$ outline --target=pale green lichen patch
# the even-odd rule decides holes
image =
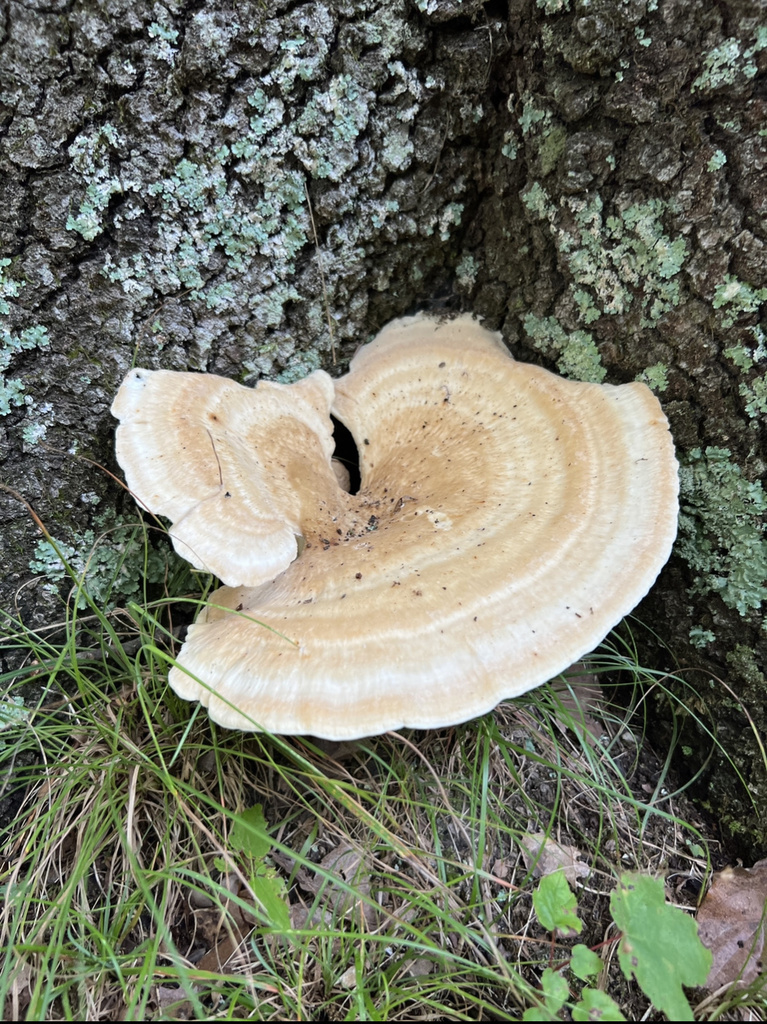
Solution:
[[[414,0],[419,11],[428,15],[432,14],[439,9],[440,4],[444,0]],[[462,0],[457,0],[460,4]]]
[[[116,264],[107,253],[103,273],[111,280],[120,282],[125,291],[150,297],[155,289],[165,294],[188,288],[193,299],[202,299],[208,308],[227,309],[235,301],[237,293],[233,278],[250,267],[254,259],[261,257],[270,260],[272,288],[267,284],[252,298],[252,308],[266,326],[280,324],[285,303],[301,298],[295,288],[284,281],[293,272],[295,257],[307,242],[310,227],[303,177],[296,170],[277,173],[263,183],[262,196],[246,206],[242,201],[239,190],[230,183],[227,166],[234,152],[223,146],[206,165],[186,159],[179,162],[170,176],[148,186],[147,193],[158,198],[161,212],[157,228],[160,249],[150,257],[139,253]],[[265,156],[254,139],[252,144],[246,136],[236,148],[235,156],[243,158],[237,169],[250,175]],[[218,249],[228,256],[228,275],[211,282],[208,268]]]
[[[602,365],[598,350],[590,333],[579,330],[568,333],[554,317],[538,317],[529,312],[523,319],[523,326],[534,347],[549,357],[556,358],[558,368],[563,375],[569,378],[601,384],[607,373]]]
[[[767,415],[767,379],[765,375],[765,364],[767,360],[767,337],[759,324],[749,328],[756,344],[753,349],[743,344],[725,348],[724,353],[742,373],[749,374],[750,378],[739,383],[739,393],[744,400],[744,408],[750,419],[760,415]],[[733,301],[738,311],[729,311],[725,317],[727,327],[731,327],[739,312],[752,313],[759,308],[767,289],[755,289],[731,277],[726,284],[717,289],[719,300],[724,296],[730,297],[725,301]],[[724,301],[719,301],[719,307],[724,306]]]
[[[536,0],[536,6],[544,11],[545,14],[555,14],[570,10],[570,6],[571,0]]]
[[[351,325],[349,336],[364,330],[368,297],[359,295],[361,275],[370,278],[370,290],[389,288],[385,273],[370,264],[371,240],[380,251],[380,240],[451,239],[461,226],[470,183],[461,177],[404,212],[402,180],[424,156],[417,152],[415,122],[423,107],[427,87],[420,70],[402,57],[413,26],[404,0],[385,7],[364,0],[352,24],[340,21],[350,33],[347,48],[337,53],[339,16],[322,3],[296,5],[272,18],[266,3],[251,36],[236,21],[203,11],[193,14],[183,39],[175,33],[173,13],[156,6],[148,32],[151,52],[168,66],[154,69],[174,96],[179,92],[173,65],[195,60],[196,48],[228,65],[234,35],[256,51],[253,72],[226,73],[227,88],[218,90],[214,71],[210,90],[192,84],[177,101],[187,144],[182,158],[160,146],[143,147],[129,111],[125,128],[109,125],[81,133],[69,149],[69,168],[82,182],[82,199],[67,225],[91,242],[111,226],[115,239],[102,258],[101,272],[131,297],[133,309],[161,306],[165,296],[178,295],[195,310],[195,365],[202,370],[219,355],[218,338],[236,336],[225,358],[238,349],[247,373],[277,375],[284,367],[282,338],[270,363],[263,345],[290,314],[292,327],[317,320],[319,333],[310,339],[321,352],[332,347],[324,306],[333,321]],[[461,131],[460,119],[476,122],[485,112],[474,94],[456,103],[442,147]],[[222,324],[217,335],[200,323]]]
[[[703,649],[716,640],[716,636],[712,631],[705,629],[701,626],[692,626],[689,631],[689,638],[692,645],[699,649]]]
[[[707,163],[707,170],[711,172],[718,170],[727,163],[727,158],[725,153],[721,149],[717,149]]]
[[[538,172],[545,177],[555,169],[565,149],[567,138],[567,133],[563,126],[556,123],[550,110],[540,106],[535,98],[527,94],[522,97],[522,109],[519,119],[519,127],[531,153],[536,153]],[[508,131],[503,144],[508,151],[504,155],[516,154],[517,146],[515,136]]]
[[[152,38],[160,38],[169,42],[174,43],[178,40],[179,31],[153,21],[148,27],[148,35]]]
[[[585,200],[572,199],[567,202],[575,224],[556,227],[559,249],[576,283],[588,289],[598,310],[604,314],[626,313],[636,300],[644,313],[639,326],[654,326],[660,317],[679,303],[679,285],[674,279],[681,270],[687,250],[684,238],[671,239],[663,230],[662,217],[667,204],[657,198],[632,204],[604,218],[602,199],[597,195]]]
[[[647,368],[636,377],[636,380],[643,382],[655,393],[662,393],[667,390],[668,384],[667,375],[668,367],[661,362]]]
[[[744,345],[727,347],[724,351],[724,355],[732,361],[740,370],[747,371],[754,365],[754,359],[751,350]]]
[[[523,101],[522,112],[519,118],[519,122],[521,130],[524,136],[530,135],[534,129],[546,129],[549,125],[551,121],[551,114],[547,109],[538,107],[534,99],[530,96],[526,96]]]
[[[652,41],[651,37],[647,36],[644,30],[641,26],[636,26],[634,29],[634,34],[637,40],[642,47],[648,47],[651,45]]]
[[[716,287],[712,302],[713,308],[725,310],[721,323],[724,328],[732,327],[740,315],[755,313],[767,298],[767,288],[757,288],[733,275],[726,275],[725,280]]]
[[[554,209],[549,196],[545,189],[541,186],[539,182],[534,181],[522,191],[521,198],[524,204],[531,213],[540,219],[545,218]]]
[[[360,87],[351,75],[335,75],[325,90],[315,90],[295,124],[298,137],[295,153],[314,178],[327,178],[337,182],[357,164],[359,155],[355,141],[367,124],[374,95]]]
[[[16,726],[27,724],[31,717],[31,710],[25,707],[23,698],[18,696],[0,698],[0,731],[8,730]],[[0,737],[0,750],[4,750],[7,745],[5,740]]]
[[[120,524],[113,511],[94,518],[94,529],[75,535],[73,544],[55,541],[56,547],[44,539],[38,542],[29,565],[31,572],[44,578],[51,592],[58,593],[60,582],[69,579],[80,588],[76,606],[81,609],[88,607],[88,597],[106,611],[118,601],[139,597],[145,585],[160,585],[166,577],[170,567],[184,564],[173,551],[166,550],[160,551],[144,543],[143,532],[134,524]]]
[[[439,235],[442,241],[447,241],[451,234],[452,227],[460,225],[464,208],[463,204],[455,202],[449,202],[442,210],[438,220],[439,228]]]
[[[0,731],[15,725],[23,723],[29,720],[30,714],[29,710],[24,707],[24,702],[22,697],[17,696],[0,700]]]
[[[321,360],[319,354],[314,350],[310,350],[299,353],[296,357],[292,359],[288,368],[278,375],[276,379],[281,383],[286,384],[291,384],[305,377],[321,367]]]
[[[711,92],[719,88],[735,84],[739,79],[746,80],[753,79],[757,72],[757,65],[753,59],[756,54],[767,47],[767,26],[758,26],[753,45],[747,47],[737,38],[729,37],[705,56],[702,70],[692,83],[691,91]]]
[[[13,407],[18,407],[28,402],[23,381],[19,378],[8,377],[6,373],[14,360],[20,353],[40,348],[46,348],[51,342],[46,328],[39,324],[28,327],[17,333],[8,330],[0,320],[0,416],[7,416]],[[12,261],[8,258],[1,258],[0,263],[0,318],[11,314],[11,304],[8,300],[17,297],[24,283],[6,277],[5,271]]]
[[[479,266],[474,256],[466,252],[459,261],[456,267],[456,278],[460,286],[469,291],[473,286],[476,280],[479,270]]]
[[[767,540],[764,517],[767,507],[767,498],[760,483],[746,480],[739,467],[732,462],[730,449],[709,447],[704,450],[693,449],[680,469],[680,510],[678,552],[688,563],[695,574],[693,593],[717,592],[726,605],[744,615],[759,608],[767,598]]]
[[[547,220],[562,264],[572,278],[568,291],[586,325],[605,315],[623,315],[637,305],[641,311],[639,327],[654,327],[662,316],[680,302],[678,277],[687,255],[687,243],[682,237],[671,238],[664,229],[663,218],[670,205],[659,198],[621,205],[612,213],[605,215],[602,198],[597,194],[584,197],[563,197],[558,205],[552,202],[540,184],[534,181],[520,195],[526,207],[538,218]]]
[[[515,160],[518,154],[518,140],[516,135],[511,129],[504,134],[501,150],[502,155],[511,160]]]
[[[66,228],[77,232],[88,241],[95,239],[104,229],[103,216],[112,197],[128,189],[138,188],[136,181],[124,182],[110,171],[110,154],[119,152],[124,145],[124,140],[115,127],[107,123],[101,127],[81,133],[69,147],[68,152],[72,167],[86,184],[85,195],[76,216],[70,215],[66,223]]]
[[[750,418],[754,418],[759,415],[767,416],[767,379],[763,376],[759,376],[754,378],[752,382],[744,382],[739,385],[739,392],[745,401],[745,411]]]
[[[55,412],[52,404],[47,402],[39,405],[33,405],[30,409],[22,429],[22,434],[25,450],[32,448],[45,439],[48,430],[55,423]]]

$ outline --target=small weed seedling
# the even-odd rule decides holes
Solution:
[[[670,1020],[691,1021],[695,1018],[681,986],[704,986],[711,966],[711,954],[700,941],[695,921],[681,910],[666,903],[663,882],[640,874],[622,874],[610,900],[611,915],[621,934],[617,941],[620,966],[627,980],[634,978],[655,1007],[665,1013]],[[616,1003],[596,985],[605,966],[601,958],[584,944],[572,947],[570,962],[565,967],[584,984],[578,1002],[572,1004],[569,986],[563,974],[564,968],[546,968],[541,976],[542,1005],[525,1010],[524,1021],[548,1021],[558,1019],[557,1014],[569,1002],[574,1021],[626,1021]],[[551,932],[570,937],[581,933],[582,923],[577,913],[577,900],[561,870],[543,877],[533,896],[534,907],[541,925]]]

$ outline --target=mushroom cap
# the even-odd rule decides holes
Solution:
[[[326,490],[331,496],[339,490],[330,461],[334,447],[329,412],[334,393],[332,379],[321,370],[292,386],[262,381],[255,390],[215,375],[134,369],[125,377],[110,411],[121,421],[116,432],[116,454],[134,498],[151,511],[172,520],[170,532],[176,551],[198,569],[208,570],[227,584],[255,586],[274,578],[296,558],[302,520],[311,518],[319,506],[318,497]]]
[[[355,496],[340,491],[329,463],[328,428],[306,447],[316,451],[322,469],[310,471],[284,520],[306,539],[303,552],[274,578],[257,585],[225,586],[216,591],[190,631],[168,680],[179,696],[206,704],[213,719],[226,727],[350,739],[401,727],[434,728],[467,720],[552,678],[594,648],[647,592],[669,555],[676,532],[678,480],[672,440],[660,404],[644,384],[598,385],[571,381],[512,359],[498,337],[467,316],[443,323],[422,316],[394,321],[352,359],[349,374],[335,383],[334,413],[353,434],[360,456],[361,488]],[[207,460],[193,513],[207,501],[219,510],[217,495],[234,473],[238,494],[250,495],[266,483],[247,481],[249,446],[268,447],[245,415],[249,433],[232,446],[242,464],[218,451],[221,478],[206,431],[194,426],[196,458]],[[232,581],[249,526],[244,512],[226,576]],[[210,406],[202,397],[190,417],[197,423]],[[326,379],[315,374],[302,385],[327,389]],[[268,442],[296,447],[271,428]],[[237,385],[230,385],[215,409],[233,400]],[[306,400],[300,384],[281,389]],[[190,475],[189,466],[179,468],[178,484]]]

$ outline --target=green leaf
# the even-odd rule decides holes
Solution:
[[[543,972],[541,979],[541,985],[545,1009],[541,1007],[531,1007],[523,1013],[523,1021],[544,1021],[557,1020],[556,1015],[570,995],[567,983],[560,973],[550,968],[546,968]]]
[[[582,929],[582,923],[577,914],[577,902],[567,882],[564,872],[560,870],[544,876],[533,894],[533,904],[539,920],[543,927],[550,931],[558,931],[565,936],[579,934]]]
[[[285,888],[284,883],[272,869],[264,868],[259,870],[251,880],[251,886],[263,909],[272,927],[280,931],[288,931],[291,927],[289,908],[285,898]]]
[[[582,993],[582,1000],[572,1008],[572,1016],[574,1021],[604,1021],[617,1022],[626,1020],[616,1003],[605,993],[599,990],[591,988],[585,988]]]
[[[582,981],[586,981],[589,977],[597,975],[600,973],[604,965],[600,957],[586,946],[582,944],[578,944],[573,947],[570,968],[574,975]]]
[[[541,986],[546,1007],[531,1007],[522,1014],[522,1021],[555,1021],[570,992],[566,982],[559,972],[547,967],[541,977]]]
[[[272,844],[268,834],[268,828],[261,804],[256,804],[251,808],[240,813],[235,820],[229,838],[229,846],[233,849],[244,853],[256,860],[261,860],[268,854]]]
[[[611,895],[610,905],[613,918],[623,933],[618,949],[620,965],[627,979],[634,975],[639,985],[657,1009],[665,1013],[671,1020],[690,1021],[694,1019],[690,1006],[682,990],[682,985],[697,986],[705,984],[711,965],[711,954],[702,944],[698,936],[695,921],[681,910],[665,903],[663,882],[639,874],[629,873],[620,877],[619,886]]]
[[[569,996],[569,988],[566,981],[559,972],[547,967],[543,972],[541,979],[541,983],[544,995],[544,1000],[547,1007],[554,1015],[558,1012]]]

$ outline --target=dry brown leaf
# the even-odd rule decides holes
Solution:
[[[301,904],[294,904],[290,906],[290,916],[291,928],[294,930],[302,930],[318,926],[328,926],[332,925],[332,914],[321,907],[316,905],[310,908]]]
[[[194,1008],[191,1001],[184,997],[183,989],[160,985],[155,988],[155,998],[158,1009],[162,1011],[163,1019],[176,1020],[191,1020],[194,1016]],[[168,1012],[172,1006],[173,1012]]]
[[[237,903],[227,900],[221,907],[196,911],[195,916],[197,934],[210,949],[196,964],[199,969],[219,972],[225,971],[227,964],[245,937],[257,922],[257,917]],[[242,889],[239,895],[242,900],[247,900],[248,896],[247,890]]]
[[[509,878],[511,871],[509,863],[505,860],[501,859],[495,859],[491,868],[491,873],[496,879],[505,880]]]
[[[32,971],[28,962],[23,961],[14,968],[10,990],[7,1000],[3,1017],[3,1021],[17,1021],[23,1019],[30,1002],[32,982]]]
[[[272,853],[274,861],[287,872],[291,872],[302,890],[315,896],[322,895],[312,908],[294,904],[290,909],[292,928],[302,929],[321,923],[327,924],[339,915],[345,916],[353,910],[357,916],[362,913],[367,925],[373,927],[377,921],[375,908],[359,897],[369,897],[371,890],[370,875],[361,854],[348,845],[343,843],[328,852],[318,866],[324,872],[315,874],[305,867],[297,867],[292,858],[277,852]],[[334,875],[345,883],[354,887],[354,894],[333,884],[332,876],[329,880],[326,874]]]
[[[356,987],[356,966],[352,964],[338,979],[337,984],[346,989],[352,989]]]
[[[411,976],[416,978],[428,976],[434,969],[435,965],[433,961],[426,958],[416,958],[407,966],[407,971]]]
[[[577,879],[588,876],[590,871],[589,866],[578,859],[582,852],[576,847],[560,844],[544,833],[524,834],[519,841],[525,863],[529,869],[534,863],[534,876],[539,877],[551,874],[558,870],[562,870],[569,883],[574,884]]]
[[[563,707],[571,713],[573,720],[572,729],[590,746],[598,745],[600,740],[608,731],[604,721],[604,691],[595,675],[589,672],[588,667],[584,662],[574,663],[564,674],[567,680],[557,679],[550,683]],[[564,726],[560,723],[556,724],[564,731]]]
[[[357,917],[362,913],[368,925],[375,926],[375,909],[359,897],[369,897],[371,890],[370,874],[360,853],[342,843],[324,857],[320,866],[327,871],[331,871],[349,885],[353,885],[355,893],[350,893],[338,887],[328,901],[336,913],[345,915],[354,910]]]
[[[711,886],[701,905],[698,915],[698,926],[700,938],[713,954],[713,962],[706,986],[712,991],[738,980],[747,985],[763,971],[762,958],[765,934],[765,904],[767,900],[767,860],[761,860],[751,868],[728,868],[714,874]]]

